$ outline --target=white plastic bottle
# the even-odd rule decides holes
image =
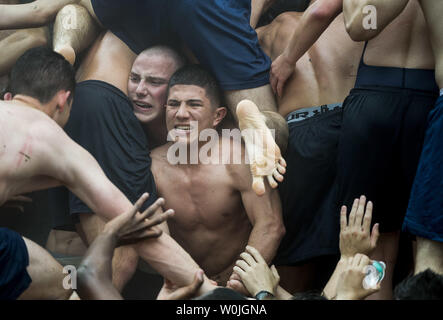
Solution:
[[[366,270],[366,275],[364,279],[363,280],[363,287],[366,289],[375,288],[383,279],[385,275],[385,271],[386,267],[385,263],[381,261],[372,261],[372,264],[367,266],[365,272]]]

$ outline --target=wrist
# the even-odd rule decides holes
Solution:
[[[270,300],[274,298],[274,294],[270,292],[265,290],[262,290],[257,293],[256,292],[255,296],[254,296],[256,300]]]

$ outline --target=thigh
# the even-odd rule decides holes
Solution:
[[[28,239],[23,237],[29,254],[29,266],[27,267],[27,271],[32,280],[30,287],[18,298],[21,299],[48,299],[52,300],[57,299],[68,299],[72,292],[71,288],[65,289],[63,286],[63,281],[67,274],[63,273],[63,266],[59,263],[43,248],[34,242]]]

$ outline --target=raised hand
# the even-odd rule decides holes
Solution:
[[[153,237],[157,237],[161,235],[161,230],[154,228],[157,225],[162,223],[174,214],[174,210],[170,209],[163,213],[159,214],[153,218],[148,220],[164,203],[164,199],[160,198],[158,199],[142,213],[138,212],[144,202],[148,199],[149,195],[145,192],[139,199],[131,209],[121,214],[110,221],[105,225],[104,232],[115,234],[119,240],[119,245],[127,244],[135,242],[145,238]]]
[[[342,257],[352,257],[358,253],[370,255],[376,247],[377,242],[379,235],[379,224],[374,225],[371,233],[371,225],[373,206],[371,201],[368,202],[365,209],[366,200],[366,196],[361,196],[360,199],[355,199],[349,216],[349,220],[347,222],[347,210],[346,206],[341,207],[340,222],[340,251]]]

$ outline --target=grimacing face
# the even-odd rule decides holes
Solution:
[[[169,80],[172,75],[177,69],[175,61],[170,57],[166,55],[154,54],[145,54],[141,53],[136,59],[132,67],[128,82],[128,95],[133,107],[134,113],[138,119],[142,124],[146,124],[154,120],[164,116],[166,99],[166,93]]]
[[[177,142],[189,144],[199,137],[201,132],[205,129],[214,129],[221,120],[224,115],[220,118],[216,108],[211,105],[211,101],[206,95],[206,89],[195,85],[175,85],[170,88],[166,106],[166,123],[168,132],[178,139]]]

